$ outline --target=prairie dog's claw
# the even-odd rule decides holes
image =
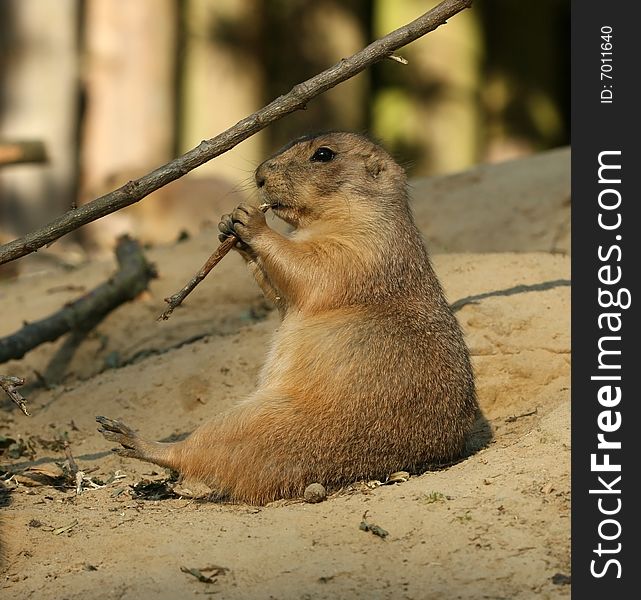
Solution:
[[[96,416],[96,421],[102,426],[97,430],[108,440],[119,444],[128,451],[136,452],[133,454],[122,454],[119,450],[118,454],[134,457],[140,456],[137,450],[138,446],[137,434],[131,428],[119,421],[100,416]]]

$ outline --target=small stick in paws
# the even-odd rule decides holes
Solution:
[[[184,300],[193,290],[240,240],[235,236],[231,236],[223,240],[214,252],[200,269],[180,291],[164,299],[169,306],[157,319],[159,321],[168,319],[175,308],[181,304]],[[270,204],[264,203],[259,206],[260,211],[266,212],[270,208]]]

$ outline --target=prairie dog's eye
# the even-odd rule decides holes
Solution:
[[[328,162],[332,160],[336,155],[334,151],[327,147],[319,147],[315,152],[310,159],[313,162]]]

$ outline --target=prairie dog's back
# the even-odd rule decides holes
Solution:
[[[262,373],[261,386],[278,389],[305,399],[316,414],[325,407],[338,407],[346,428],[355,431],[361,418],[371,447],[384,448],[393,442],[413,465],[451,459],[462,451],[465,436],[474,420],[477,407],[469,355],[459,326],[446,301],[408,206],[405,173],[383,149],[358,135],[337,133],[300,141],[260,166],[256,178],[263,178],[263,197],[296,228],[293,240],[305,254],[314,276],[303,280],[303,288],[295,291],[297,305],[284,313],[283,322],[272,343],[272,349]],[[309,158],[317,147],[329,147],[335,154],[320,176],[310,169]]]

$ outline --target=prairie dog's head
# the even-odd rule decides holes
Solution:
[[[386,151],[365,137],[354,133],[334,132],[296,139],[258,167],[255,173],[256,182],[264,202],[269,204],[279,217],[298,228],[320,219],[340,218],[346,213],[353,216],[355,212],[385,214],[406,208],[406,178],[403,170]]]

